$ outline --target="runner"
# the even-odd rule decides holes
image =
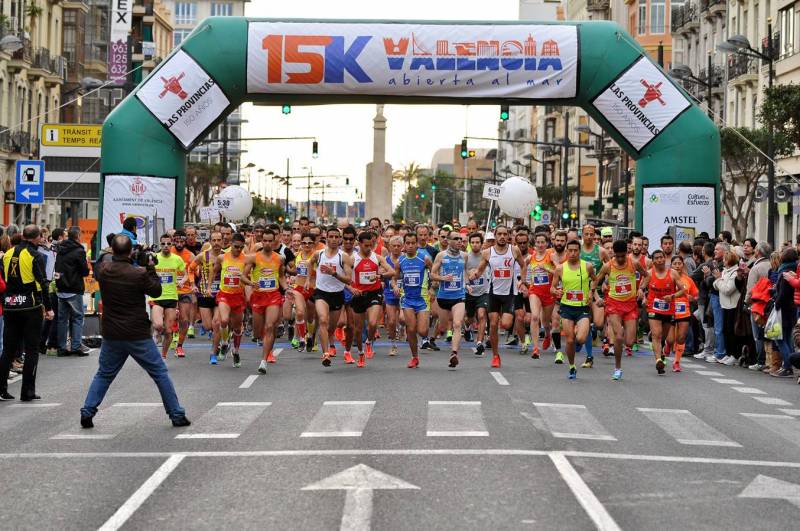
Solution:
[[[552,313],[551,332],[552,341],[556,351],[554,361],[557,364],[563,364],[564,358],[564,354],[562,350],[562,333],[560,313],[560,299],[556,297],[554,300],[554,308]],[[552,239],[552,249],[551,258],[554,267],[566,261],[566,255],[567,233],[562,230],[555,232]],[[541,348],[546,351],[549,346],[548,337],[546,337]]]
[[[426,225],[420,224],[415,229],[418,249],[421,254],[422,258],[426,257],[430,260],[431,264],[438,253],[438,249],[429,244],[430,230]],[[426,311],[430,313],[432,310],[436,312],[436,306],[434,287],[429,277],[429,271],[424,271],[421,293],[426,305]],[[434,335],[428,336],[429,328],[429,324],[425,327],[426,333],[422,340],[420,348],[428,350],[438,351],[441,349],[436,345]]]
[[[231,331],[233,334],[233,366],[239,368],[241,364],[239,353],[239,347],[241,342],[243,318],[246,305],[243,277],[246,259],[246,255],[242,252],[245,246],[245,239],[243,235],[237,233],[232,235],[230,251],[225,252],[217,257],[214,268],[213,277],[220,276],[220,289],[216,296],[220,321],[220,343],[217,357],[219,361],[224,361],[230,346]]]
[[[531,337],[527,333],[526,324],[530,325],[531,313],[531,309],[529,300],[527,294],[527,289],[522,290],[522,284],[527,282],[527,274],[525,265],[521,267],[515,262],[513,276],[516,287],[516,294],[514,298],[514,332],[515,336],[511,335],[512,340],[516,335],[516,341],[508,341],[505,346],[520,344],[520,354],[526,355],[531,347]],[[527,227],[521,226],[516,228],[516,232],[514,236],[514,241],[524,263],[527,265],[529,249],[529,235]],[[538,334],[538,328],[536,332]]]
[[[217,355],[220,338],[219,329],[219,313],[215,298],[219,290],[220,282],[219,276],[214,276],[214,269],[217,257],[222,253],[222,237],[220,232],[213,232],[210,236],[210,248],[201,251],[195,258],[189,268],[195,273],[195,278],[198,285],[198,305],[203,327],[212,332],[212,351],[209,361],[211,365],[217,365]]]
[[[532,359],[540,359],[539,340],[540,326],[544,328],[544,344],[543,349],[549,348],[555,299],[550,291],[554,271],[556,266],[552,259],[553,251],[547,248],[547,239],[546,234],[540,232],[534,236],[534,250],[529,255],[527,270],[528,298],[531,311],[530,326],[530,336],[533,342]]]
[[[355,318],[351,304],[353,294],[350,285],[344,286],[344,309],[341,313],[336,331],[336,337],[342,344],[344,348],[344,352],[343,356],[345,363],[349,364],[356,363],[351,353],[354,337],[354,324]],[[342,231],[342,241],[341,250],[343,254],[351,259],[351,263],[354,263],[355,255],[355,242],[357,235],[355,229],[352,225],[348,225]],[[335,348],[332,341],[331,357],[335,357],[336,353]]]
[[[483,356],[485,348],[484,342],[487,322],[489,279],[487,271],[473,279],[467,281],[465,300],[465,312],[467,320],[467,331],[477,320],[477,327],[475,353],[478,356]],[[472,271],[477,269],[482,259],[483,236],[477,231],[469,235],[470,250],[467,254],[466,265],[468,278]]]
[[[567,243],[566,250],[567,260],[556,267],[552,282],[551,293],[560,299],[560,309],[563,332],[566,340],[566,348],[569,365],[568,379],[574,380],[577,376],[577,370],[575,364],[575,354],[588,339],[590,327],[591,298],[595,295],[590,286],[595,277],[594,268],[592,264],[580,258],[581,243],[577,240],[572,240]]]
[[[163,334],[162,343],[162,358],[166,359],[170,346],[173,327],[177,317],[178,294],[177,285],[182,282],[186,267],[183,258],[171,253],[172,239],[167,233],[160,238],[161,250],[157,257],[155,268],[162,284],[162,295],[151,300],[152,308],[151,318],[156,336]],[[180,352],[176,351],[176,357],[184,357],[182,348]]]
[[[458,354],[461,337],[461,329],[464,319],[465,307],[464,303],[466,254],[460,250],[464,239],[460,232],[450,231],[448,237],[448,243],[447,250],[438,254],[432,265],[430,278],[439,283],[437,298],[439,313],[439,323],[446,323],[452,321],[453,336],[451,343],[451,356],[449,360],[449,368],[455,368],[458,364]]]
[[[596,233],[595,226],[586,223],[583,227],[580,258],[592,265],[595,272],[599,271],[603,264],[610,259],[606,251],[599,242],[600,237]],[[594,297],[590,300],[592,320],[591,327],[591,341],[587,341],[584,345],[586,353],[587,360],[584,366],[590,368],[593,364],[592,341],[598,337],[599,332],[603,339],[603,345],[608,349],[608,340],[602,333],[605,316],[603,308],[597,305]],[[601,300],[598,296],[597,300]]]
[[[372,342],[375,337],[383,303],[382,290],[383,286],[381,278],[390,278],[394,276],[394,269],[390,267],[384,258],[372,250],[376,239],[371,231],[364,231],[358,235],[359,249],[354,256],[354,265],[353,269],[354,279],[350,289],[353,295],[350,306],[354,315],[354,327],[353,334],[355,338],[358,354],[357,367],[361,368],[365,367],[365,356],[370,359],[374,356]],[[367,331],[365,347],[362,351],[362,330],[365,317],[367,318]]]
[[[242,281],[247,286],[251,286],[253,290],[249,303],[253,316],[253,335],[263,340],[263,356],[258,369],[259,374],[267,374],[267,363],[276,363],[273,351],[277,323],[281,316],[281,308],[283,304],[283,297],[280,290],[286,290],[285,265],[283,256],[273,251],[276,236],[274,230],[266,229],[263,233],[260,252],[247,256]]]
[[[352,281],[352,260],[349,256],[345,256],[339,248],[341,235],[337,227],[329,227],[326,232],[326,245],[324,249],[314,254],[309,264],[310,275],[306,281],[305,289],[310,290],[312,285],[315,286],[313,298],[317,317],[317,333],[323,353],[322,358],[322,364],[326,367],[331,366],[330,337],[339,319],[341,310],[344,305],[344,287]]]
[[[390,356],[396,356],[398,352],[397,345],[398,327],[399,327],[401,315],[400,310],[400,298],[396,296],[392,287],[391,278],[386,278],[384,282],[385,325],[387,330],[387,334],[391,342]],[[403,249],[403,238],[399,236],[393,236],[389,242],[385,257],[387,263],[395,272],[395,266],[399,262]]]
[[[405,255],[401,256],[395,266],[395,276],[391,281],[395,296],[400,297],[400,306],[403,312],[406,328],[407,337],[412,356],[407,368],[415,368],[419,367],[418,344],[418,337],[427,338],[429,330],[429,313],[428,306],[423,298],[423,280],[432,266],[430,256],[422,253],[418,248],[417,237],[415,233],[407,233],[404,238]]]
[[[490,276],[489,301],[490,338],[493,354],[491,366],[495,368],[501,368],[501,359],[499,353],[499,341],[498,326],[509,331],[513,322],[513,310],[515,291],[515,280],[513,276],[514,262],[518,263],[522,269],[526,268],[518,249],[508,244],[509,230],[504,226],[498,226],[493,234],[497,242],[489,249],[482,251],[481,261],[478,267],[470,273],[469,278],[473,280],[478,278],[488,267]]]
[[[186,273],[182,282],[178,284],[177,288],[178,296],[178,318],[179,328],[177,341],[175,349],[177,357],[184,357],[185,353],[183,348],[183,344],[186,338],[190,328],[195,319],[194,274],[190,267],[194,259],[194,255],[185,245],[187,237],[185,230],[179,229],[175,231],[172,239],[173,245],[171,252],[175,255],[180,257],[184,262]]]
[[[314,304],[310,303],[313,292],[313,285],[307,290],[306,285],[309,276],[311,259],[315,254],[313,250],[314,240],[311,233],[305,232],[301,237],[301,248],[298,252],[295,259],[295,275],[291,290],[287,291],[286,298],[289,303],[294,305],[295,317],[295,336],[298,340],[296,349],[301,352],[307,348],[309,352],[313,346],[314,338],[308,334],[308,325],[314,321]]]
[[[674,299],[682,297],[685,293],[679,273],[673,269],[666,267],[665,253],[658,248],[652,255],[652,266],[648,278],[647,310],[652,340],[652,346],[656,362],[656,368],[659,375],[665,374],[665,357],[662,353],[662,340],[669,335],[672,321],[675,314]]]
[[[627,243],[623,240],[618,240],[613,243],[614,259],[603,265],[598,273],[593,287],[602,286],[606,277],[608,277],[608,290],[604,301],[599,301],[600,307],[604,306],[609,325],[613,331],[614,343],[615,369],[612,376],[613,380],[622,380],[621,364],[623,344],[624,339],[626,355],[631,356],[633,343],[636,338],[636,330],[638,319],[637,292],[638,285],[638,297],[642,296],[641,283],[636,281],[637,275],[646,280],[647,270],[637,261],[627,254]]]
[[[680,277],[680,281],[685,291],[684,295],[676,296],[674,300],[675,310],[671,333],[667,337],[667,342],[673,349],[675,353],[675,357],[672,368],[673,372],[681,372],[680,361],[685,350],[686,339],[690,324],[691,318],[691,302],[696,301],[699,294],[699,290],[693,281],[686,273],[684,261],[683,257],[679,254],[672,257],[671,263],[672,269],[678,273]]]

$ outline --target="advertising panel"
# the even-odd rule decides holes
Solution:
[[[644,186],[643,191],[643,234],[650,239],[650,251],[660,247],[660,238],[669,232],[671,227],[675,227],[674,236],[677,242],[680,238],[685,239],[684,233],[690,233],[693,228],[695,235],[705,232],[714,238],[716,234],[716,205],[715,188],[711,186]]]
[[[112,0],[111,5],[111,12],[110,41],[108,51],[108,79],[114,81],[114,85],[123,85],[126,80],[126,75],[128,64],[128,35],[132,26],[132,9],[134,0]]]
[[[137,219],[137,235],[140,243],[144,245],[155,243],[163,232],[174,227],[175,215],[176,180],[172,178],[126,175],[106,175],[104,181],[101,234],[104,242],[105,235],[120,232],[124,220],[129,217]]]
[[[213,78],[193,59],[185,51],[179,50],[151,77],[139,89],[136,96],[187,149],[225,110],[230,102]]]
[[[642,57],[636,62],[598,96],[592,104],[637,151],[641,150],[664,130],[674,119],[692,104],[648,58]]]
[[[471,98],[484,97],[542,99],[574,98],[578,85],[578,29],[571,25],[461,25],[283,22],[250,22],[248,32],[247,89],[249,93],[338,94]]]

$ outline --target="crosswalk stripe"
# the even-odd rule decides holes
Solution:
[[[239,387],[241,389],[245,389],[250,388],[251,385],[255,382],[258,377],[258,375],[249,375],[245,380]]]
[[[237,438],[270,406],[272,402],[220,402],[198,419],[183,433],[177,435],[175,439],[228,439]]]
[[[617,441],[588,410],[583,404],[565,404],[534,402],[533,404],[553,437],[562,438],[613,441]]]
[[[736,385],[745,385],[741,381],[733,379],[721,378],[711,378],[711,380],[717,383],[723,384]]]
[[[733,387],[731,388],[743,394],[760,395],[766,395],[767,393],[759,389],[751,387]]]
[[[483,418],[480,401],[428,401],[427,430],[426,434],[430,437],[484,437],[489,435]]]
[[[764,404],[778,406],[792,406],[792,403],[782,399],[770,397],[753,396],[752,398]]]
[[[788,415],[796,416],[800,416],[800,409],[780,409],[779,410]]]
[[[161,403],[116,403],[109,407],[98,411],[94,418],[95,428],[89,431],[78,428],[57,434],[50,438],[56,440],[78,440],[82,439],[93,440],[112,439],[127,429],[137,424],[158,410],[159,406],[163,407]]]
[[[494,379],[498,384],[502,386],[506,386],[510,385],[507,379],[498,371],[490,371],[490,373]]]
[[[739,443],[733,441],[697,417],[687,410],[647,408],[636,408],[650,420],[681,444],[690,445],[732,447],[742,447]]]
[[[32,403],[23,403],[13,404],[7,407],[12,408],[26,409],[30,408],[34,409],[41,408],[47,408],[58,407],[62,405],[61,403],[39,403],[36,402]]]
[[[800,420],[789,415],[773,414],[745,413],[741,413],[742,416],[749,418],[761,426],[778,435],[790,442],[796,445],[800,446]]]
[[[696,374],[704,376],[716,376],[720,377],[725,375],[722,375],[724,374],[717,371],[699,370],[695,370]]]
[[[307,438],[342,437],[360,437],[369,419],[376,401],[325,401],[300,437]]]

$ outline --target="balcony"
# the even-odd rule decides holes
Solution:
[[[710,76],[706,68],[700,70],[697,77],[705,83],[710,83],[712,86],[712,94],[722,94],[724,91],[724,74],[723,70],[720,66],[712,64]],[[706,93],[706,88],[701,86],[700,91],[704,96]]]
[[[31,41],[23,38],[23,47],[11,54],[11,58],[8,62],[8,69],[12,71],[18,71],[24,68],[29,68],[33,60],[33,51]]]
[[[8,131],[6,126],[0,126],[0,151],[10,152],[8,153],[30,154],[33,152],[31,134],[21,131],[14,132]]]
[[[587,0],[587,10],[590,12],[607,12],[610,7],[610,0]]]
[[[757,60],[743,55],[732,55],[728,57],[728,79],[736,85],[742,85],[750,83],[756,83],[758,79],[758,73]]]
[[[43,77],[49,73],[51,65],[49,50],[46,48],[40,48],[34,51],[31,63],[31,74],[36,76]]]
[[[688,35],[699,30],[699,13],[697,4],[688,2],[682,6],[673,7],[671,10],[671,29],[672,33],[678,33],[684,35]]]
[[[726,4],[725,0],[700,0],[700,12],[709,20],[717,16],[724,16],[727,10]]]

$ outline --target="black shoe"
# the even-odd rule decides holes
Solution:
[[[172,418],[172,423],[173,427],[183,427],[190,426],[191,422],[184,416],[183,416],[173,419]]]
[[[478,342],[476,346],[476,350],[475,352],[476,356],[483,356],[484,354],[484,347],[483,343]]]
[[[459,361],[457,353],[453,352],[449,360],[449,366],[450,368],[454,368],[458,365]]]
[[[72,352],[65,349],[59,348],[57,352],[57,357],[68,357],[72,355]]]
[[[662,360],[658,360],[656,364],[657,371],[659,375],[664,375],[665,373],[665,364]]]
[[[11,395],[7,392],[3,392],[1,393],[0,394],[0,401],[8,401],[13,400],[16,398],[12,395]]]
[[[80,423],[82,428],[87,429],[93,428],[94,426],[93,421],[93,417],[91,416],[84,416],[82,415],[80,419]]]
[[[77,350],[72,350],[71,355],[82,357],[88,356],[90,352],[89,348],[82,344],[81,343]]]
[[[435,341],[432,337],[429,342],[429,349],[435,351],[439,351],[441,350],[435,343]]]
[[[427,350],[431,350],[431,343],[429,339],[428,338],[424,338],[421,343],[420,348],[421,349]]]
[[[41,400],[41,396],[35,394],[27,397],[20,397],[20,401],[25,402],[29,402],[35,400]]]
[[[515,346],[519,345],[519,338],[516,336],[511,336],[507,341],[504,346]]]
[[[471,329],[465,329],[463,336],[464,341],[468,342],[472,342],[473,340],[473,334]]]

